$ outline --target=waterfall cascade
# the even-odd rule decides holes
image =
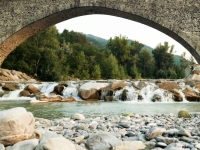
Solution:
[[[121,101],[126,101],[135,103],[136,102],[174,102],[172,93],[166,90],[159,88],[155,83],[149,82],[145,82],[145,86],[140,89],[141,88],[135,88],[131,82],[130,83],[123,87],[123,88],[112,91],[108,90],[108,88],[101,88],[103,87],[98,88],[100,95],[100,100],[105,100],[106,95],[107,96],[112,96],[113,101],[114,100]],[[13,91],[7,92],[6,90],[6,93],[0,85],[0,100],[31,100],[36,98],[34,97],[20,97],[19,94],[28,84],[21,84],[20,82],[19,86],[20,88]],[[61,97],[68,98],[72,97],[76,99],[77,100],[82,100],[79,94],[80,94],[80,85],[84,85],[84,82],[67,82],[67,85],[62,92]],[[31,84],[35,87],[42,93],[45,95],[49,95],[54,89],[55,86],[59,85],[59,83],[53,82],[45,82],[38,84],[37,83]],[[184,93],[182,92],[185,87],[185,84],[181,82],[180,84],[179,84],[182,89],[183,90],[179,89],[178,91],[180,94],[183,100],[183,102],[188,102],[185,97]],[[88,81],[89,85],[97,83],[96,81]],[[110,84],[106,83],[100,84],[102,85],[107,86]],[[137,85],[140,83],[137,81],[133,84]],[[87,86],[87,90],[90,90],[89,86],[88,88]]]

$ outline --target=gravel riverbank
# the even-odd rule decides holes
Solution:
[[[35,130],[35,135],[31,139],[25,140],[20,141],[13,145],[7,146],[0,144],[0,150],[44,150],[137,150],[142,149],[149,150],[153,149],[154,150],[200,150],[200,117],[198,113],[188,118],[179,117],[173,114],[165,115],[155,115],[129,114],[125,114],[118,116],[103,116],[91,118],[86,118],[81,114],[75,114],[70,118],[66,118],[50,120],[41,118],[35,118],[34,128]]]

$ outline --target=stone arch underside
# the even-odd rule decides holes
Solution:
[[[124,18],[139,22],[154,28],[166,34],[174,39],[184,46],[190,53],[194,56],[198,63],[200,63],[200,26],[199,28],[200,20],[200,2],[194,2],[191,0],[177,0],[174,2],[168,2],[167,4],[165,0],[160,0],[159,3],[153,0],[147,0],[143,2],[136,0],[125,0],[121,1],[113,0],[96,0],[96,2],[89,1],[85,0],[70,0],[66,2],[65,0],[44,0],[46,1],[29,0],[28,2],[24,1],[4,2],[0,2],[0,17],[4,18],[0,22],[0,66],[5,58],[20,44],[33,35],[42,30],[57,23],[76,17],[85,15],[94,14],[103,14],[115,16]],[[9,13],[8,17],[5,16]],[[191,5],[190,3],[195,4]]]

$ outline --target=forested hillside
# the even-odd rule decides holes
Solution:
[[[7,57],[2,66],[3,68],[12,69],[24,72],[30,75],[35,76],[42,81],[46,81],[69,80],[70,78],[89,79],[129,79],[152,78],[183,78],[184,74],[184,69],[188,64],[193,63],[186,60],[182,57],[180,59],[180,64],[178,65],[174,63],[173,47],[166,42],[162,45],[159,45],[151,51],[149,47],[137,41],[133,41],[124,36],[118,36],[114,38],[110,38],[108,41],[91,35],[86,35],[72,31],[65,30],[60,34],[54,25],[32,37],[18,47]]]

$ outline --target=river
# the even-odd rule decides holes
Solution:
[[[30,104],[30,100],[5,100],[7,101],[1,100],[0,103],[0,110],[3,110],[15,107],[23,107],[34,114],[35,117],[50,119],[69,117],[70,117],[75,113],[79,113],[83,114],[88,117],[92,116],[113,115],[119,115],[125,113],[129,113],[150,114],[168,114],[172,113],[176,115],[177,115],[178,111],[183,110],[187,110],[190,112],[199,112],[200,110],[200,103],[174,103],[176,102],[170,103],[162,103],[164,102],[159,103],[129,102],[117,102],[119,101],[111,102],[88,102],[82,101],[67,103],[58,102],[41,104]]]

